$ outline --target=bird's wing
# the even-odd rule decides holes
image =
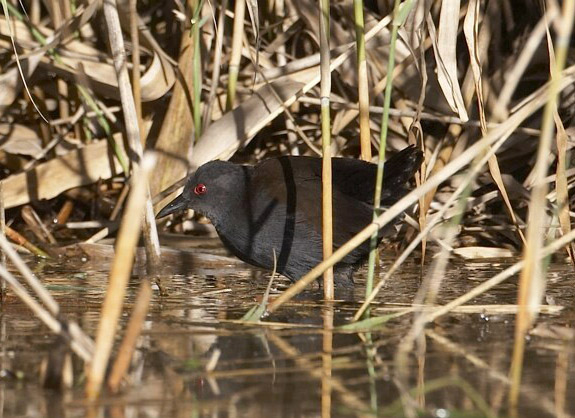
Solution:
[[[377,168],[375,164],[351,158],[332,158],[332,179],[333,189],[364,203],[373,204]],[[407,191],[405,185],[421,165],[422,153],[414,147],[410,146],[392,156],[385,162],[382,195],[382,206],[389,206],[402,197]],[[322,160],[314,157],[291,157],[285,156],[275,159],[267,160],[259,164],[256,171],[260,173],[265,172],[267,177],[273,176],[282,181],[292,182],[297,184],[321,182],[322,172]]]
[[[276,210],[288,218],[288,229],[293,228],[293,237],[299,242],[309,242],[314,243],[314,247],[321,249],[322,231],[322,212],[321,179],[317,177],[307,176],[309,177],[284,180],[276,178],[265,181],[259,181],[253,189],[262,194],[260,202],[267,202],[274,201],[277,205]],[[334,248],[338,248],[370,223],[373,215],[371,205],[362,202],[335,188],[332,193],[333,203],[333,230]],[[357,249],[344,259],[345,263],[353,264],[358,261],[363,250]],[[259,204],[258,212],[263,214],[266,210]]]

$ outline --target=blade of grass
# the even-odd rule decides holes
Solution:
[[[273,252],[274,267],[267,287],[262,299],[261,303],[252,307],[243,317],[242,315],[241,321],[252,322],[259,322],[261,316],[265,313],[267,306],[271,290],[271,287],[276,276],[277,262],[276,250],[272,248]]]

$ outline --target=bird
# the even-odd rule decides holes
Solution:
[[[192,209],[202,214],[211,221],[225,247],[233,254],[246,263],[268,270],[274,269],[292,281],[296,281],[322,261],[322,159],[309,156],[281,156],[264,160],[253,166],[218,160],[207,162],[189,176],[181,194],[157,213],[158,219],[185,209]],[[372,222],[377,165],[353,158],[332,158],[333,246],[337,249]],[[390,157],[385,163],[381,199],[381,208],[390,206],[409,192],[408,182],[419,168],[423,159],[423,153],[412,145]],[[353,287],[353,274],[365,261],[369,254],[369,239],[334,265],[334,282],[337,287]],[[378,244],[391,228],[391,226],[378,232]]]

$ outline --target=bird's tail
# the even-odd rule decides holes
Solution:
[[[423,160],[423,153],[414,146],[409,146],[393,156],[385,162],[382,192],[382,206],[390,206],[402,198],[409,190],[406,184],[420,167]]]

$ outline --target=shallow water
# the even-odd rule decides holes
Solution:
[[[317,416],[329,409],[333,416],[403,416],[405,405],[412,405],[422,416],[508,416],[507,399],[509,389],[508,374],[513,346],[514,314],[476,312],[448,314],[427,327],[427,331],[410,352],[406,368],[399,370],[395,357],[402,338],[408,333],[414,317],[410,314],[394,319],[368,334],[330,329],[326,324],[346,324],[360,305],[363,294],[364,270],[356,275],[357,288],[343,301],[324,303],[318,290],[309,291],[268,318],[265,325],[243,325],[235,322],[256,303],[264,292],[269,278],[237,263],[224,270],[202,267],[197,273],[166,276],[162,282],[170,294],[162,296],[155,292],[127,383],[121,395],[106,395],[92,408],[84,400],[82,363],[74,359],[74,385],[61,392],[41,388],[39,376],[40,365],[57,346],[57,340],[19,300],[9,294],[0,311],[0,415],[8,417],[82,417],[86,416],[135,417],[202,416],[223,417]],[[526,417],[554,416],[564,412],[575,415],[573,342],[540,333],[527,338],[519,416]],[[107,276],[105,263],[94,268],[64,261],[48,262],[29,259],[29,263],[57,299],[66,317],[77,321],[90,336],[96,332]],[[571,328],[575,316],[571,308],[575,290],[572,269],[567,264],[550,265],[547,302],[567,307],[559,313],[540,315],[538,330]],[[452,262],[439,292],[439,303],[446,303],[511,265],[511,260],[491,260],[487,262]],[[410,261],[385,286],[372,313],[380,316],[411,304],[420,283],[419,265]],[[471,304],[515,304],[518,278],[513,278],[474,300]],[[131,279],[122,327],[126,322],[138,288],[138,276]],[[290,284],[281,278],[275,284],[271,295],[278,294]],[[213,371],[206,371],[206,364],[218,358]]]

